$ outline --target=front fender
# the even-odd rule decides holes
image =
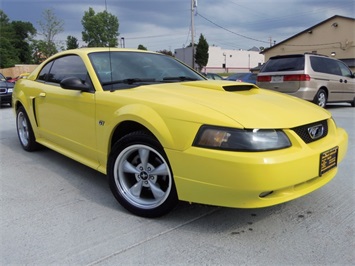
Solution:
[[[101,159],[106,158],[110,151],[111,143],[114,134],[117,128],[124,122],[134,122],[148,129],[158,140],[165,149],[184,150],[190,146],[197,131],[200,125],[195,123],[190,122],[175,118],[173,114],[166,110],[155,109],[146,105],[139,103],[125,105],[120,108],[109,111],[106,108],[97,110],[97,127],[96,125],[98,150],[101,155]],[[182,132],[181,128],[185,128]]]
[[[114,122],[117,126],[121,123],[125,121],[132,121],[140,124],[149,130],[159,141],[163,147],[167,147],[171,148],[175,146],[174,144],[175,142],[173,137],[170,131],[164,118],[160,114],[150,107],[142,104],[132,104],[123,107],[115,111],[115,118],[116,118]]]

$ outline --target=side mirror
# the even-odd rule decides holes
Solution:
[[[91,91],[91,87],[88,85],[82,82],[82,80],[76,77],[69,77],[64,79],[60,82],[60,86],[64,89],[73,90],[77,90],[85,92],[87,92]]]

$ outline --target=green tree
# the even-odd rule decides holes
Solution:
[[[12,21],[11,24],[14,33],[13,38],[13,45],[14,47],[17,51],[18,57],[20,61],[17,63],[28,64],[32,63],[32,52],[31,48],[30,43],[33,39],[33,38],[36,34],[36,30],[32,24],[32,23],[28,22],[18,21]]]
[[[47,9],[42,12],[42,14],[43,20],[38,22],[40,26],[40,30],[39,34],[43,35],[43,41],[45,42],[40,44],[41,48],[44,44],[43,50],[40,52],[44,55],[42,56],[48,57],[54,54],[58,51],[57,48],[57,43],[55,42],[55,38],[56,36],[64,31],[64,24],[63,20],[57,18],[55,14],[52,9]]]
[[[174,57],[172,56],[174,56],[172,52],[165,49],[163,50],[158,51],[156,52],[160,53]]]
[[[33,60],[35,64],[38,64],[42,62],[51,55],[55,54],[57,51],[56,45],[52,42],[48,43],[43,40],[33,40],[31,47],[31,48],[33,52]]]
[[[12,40],[12,38],[14,34],[13,28],[11,26],[10,21],[7,15],[1,10],[0,11],[0,67],[3,68],[11,67],[15,65],[19,60],[16,49],[13,45]]]
[[[67,46],[67,50],[70,49],[75,49],[79,48],[79,44],[77,38],[73,36],[67,36],[66,44]]]
[[[209,48],[209,46],[206,40],[202,34],[201,33],[199,40],[199,41],[196,47],[195,57],[195,61],[198,65],[199,67],[199,71],[201,71],[203,67],[204,67],[207,65],[209,56],[208,52]]]
[[[85,11],[84,15],[81,21],[84,29],[82,32],[82,37],[83,41],[87,43],[88,47],[114,47],[118,46],[118,41],[119,31],[118,33],[119,25],[118,18],[111,14],[106,11],[100,12],[96,14],[94,10],[90,7],[88,11]]]
[[[147,48],[141,44],[139,44],[138,47],[139,50],[147,50]]]

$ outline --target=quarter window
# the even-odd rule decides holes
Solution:
[[[352,73],[350,69],[342,62],[337,61],[338,64],[341,71],[341,75],[345,77],[352,77]]]
[[[53,61],[49,63],[44,66],[40,73],[38,77],[38,80],[45,81],[43,82],[47,81],[47,80],[49,76],[49,72],[53,63]]]

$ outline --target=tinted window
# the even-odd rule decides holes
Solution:
[[[337,61],[338,64],[341,71],[341,75],[347,77],[352,77],[352,73],[350,69],[342,62]]]
[[[319,57],[311,56],[310,58],[311,66],[314,71],[328,74],[337,75],[341,75],[341,71],[337,61],[329,58],[323,57]]]
[[[280,57],[276,57],[270,58],[263,68],[262,68],[261,72],[270,72],[287,71],[291,71],[304,70],[304,60],[305,62],[304,56],[300,56]]]
[[[49,72],[53,63],[54,62],[49,62],[51,63],[46,64],[41,71],[38,77],[38,80],[47,81],[48,75],[49,77]]]
[[[83,62],[79,56],[73,55],[68,55],[70,56],[66,56],[56,59],[53,63],[49,76],[47,80],[48,82],[59,83],[65,78],[70,77],[77,77],[81,79],[84,83],[87,79],[87,71],[85,66]]]

